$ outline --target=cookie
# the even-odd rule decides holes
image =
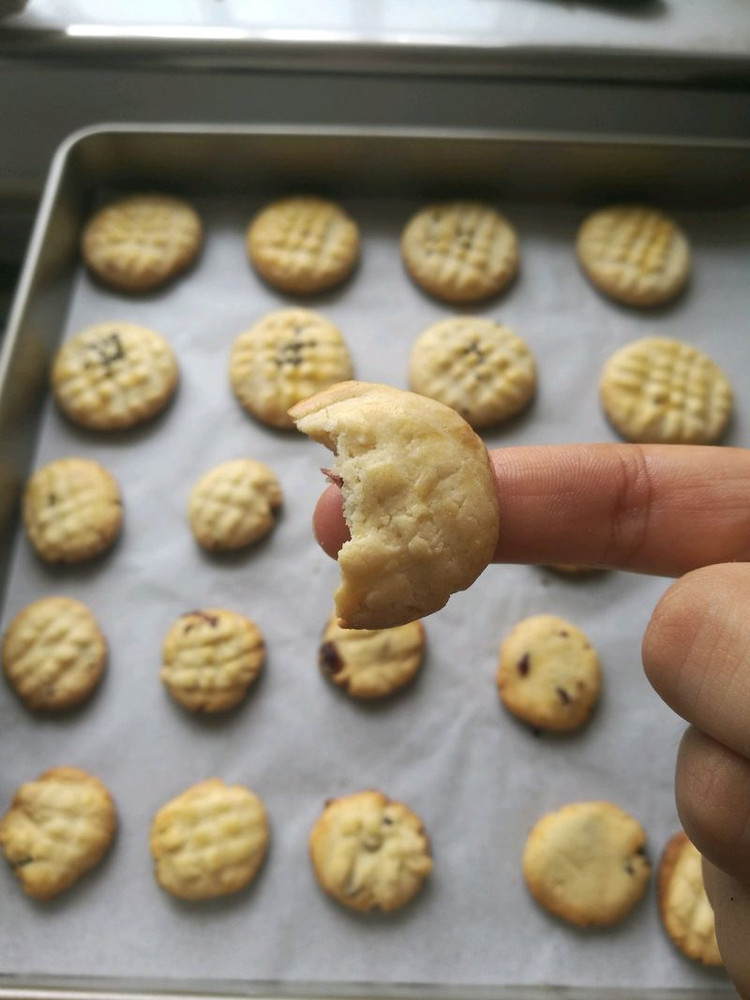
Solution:
[[[390,629],[369,630],[361,629],[344,629],[338,626],[335,614],[327,624],[319,650],[318,658],[322,673],[353,697],[361,699],[372,699],[388,696],[408,684],[415,676],[421,665],[424,647],[424,628],[419,620]]]
[[[117,826],[116,808],[107,788],[96,778],[85,771],[74,767],[58,767],[44,773],[37,779],[21,786],[15,794],[9,810],[0,821],[0,847],[30,897],[47,900],[68,888],[104,857],[114,838]]]
[[[175,700],[188,710],[208,713],[223,711],[233,707],[242,700],[262,669],[265,657],[265,643],[261,632],[253,622],[238,613],[221,609],[210,608],[184,614],[172,625],[164,641],[161,678]]]
[[[501,214],[481,203],[458,201],[430,205],[413,216],[404,230],[401,243],[402,256],[408,273],[419,286],[437,298],[452,303],[473,302],[497,294],[510,284],[517,272],[519,264],[519,247],[515,231]]]
[[[355,268],[359,255],[359,237],[357,225],[338,205],[319,197],[297,196],[282,199],[267,206],[252,221],[246,233],[246,246],[250,260],[263,279],[273,286],[285,292],[302,294],[322,292],[343,282]]]
[[[201,546],[210,551],[236,550],[252,544],[270,532],[275,523],[275,516],[282,503],[281,487],[272,471],[263,463],[249,459],[236,459],[218,465],[202,476],[192,489],[188,505],[188,516],[193,535]]]
[[[253,327],[239,336],[233,345],[230,361],[230,382],[235,395],[244,409],[263,422],[277,428],[292,428],[294,424],[287,411],[297,403],[335,383],[351,378],[352,364],[346,345],[339,330],[322,316],[305,309],[284,309],[267,315]]]
[[[701,856],[684,832],[679,832],[668,841],[660,860],[657,878],[657,894],[660,916],[667,935],[679,950],[688,957],[709,966],[723,965],[716,938],[714,913],[704,887]]]
[[[189,900],[201,900],[235,893],[252,881],[264,860],[269,840],[269,826],[266,811],[260,799],[249,789],[242,785],[227,785],[223,780],[214,778],[198,783],[165,804],[156,814],[151,825],[150,848],[155,864],[155,876],[160,886],[174,896]]]
[[[428,838],[419,817],[402,803],[390,800],[379,791],[364,791],[329,801],[311,832],[309,844],[311,859],[319,885],[327,893],[343,905],[362,912],[378,909],[387,912],[400,908],[414,897],[433,868]]]
[[[498,539],[498,504],[493,475],[484,443],[457,412],[432,399],[384,385],[347,381],[295,406],[291,413],[300,431],[335,451],[333,474],[342,486],[344,515],[352,536],[337,554],[342,580],[335,594],[336,612],[342,627],[373,629],[395,627],[443,608],[452,593],[469,587],[492,559]]]
[[[556,731],[569,731],[580,727],[588,720],[599,698],[601,683],[599,658],[582,631],[563,619],[552,615],[538,615],[524,619],[511,631],[502,644],[496,680],[502,702],[510,712],[535,728]]]
[[[675,298],[684,288],[690,274],[690,249],[686,237],[670,218],[649,207],[621,205],[597,210],[585,220],[579,230],[576,247],[578,258],[587,276],[598,289],[617,301],[633,306],[650,307],[664,304]]]
[[[14,617],[5,634],[2,647],[3,668],[9,682],[26,705],[32,710],[55,711],[68,709],[84,701],[98,685],[104,671],[107,655],[106,641],[92,612],[82,602],[66,597],[46,597],[29,604]]]
[[[81,244],[84,261],[96,277],[109,286],[123,292],[143,292],[155,289],[165,284],[189,267],[198,255],[202,240],[202,228],[200,218],[190,205],[180,199],[158,194],[136,194],[119,199],[104,207],[94,215],[84,228]]]
[[[617,431],[627,440],[640,443],[696,444],[710,444],[719,440],[727,427],[732,409],[732,389],[722,370],[707,356],[688,344],[677,340],[661,337],[647,337],[626,345],[611,357],[604,368],[600,383],[600,396],[605,413]]]
[[[527,344],[507,327],[483,318],[457,316],[440,322],[428,328],[414,343],[409,361],[409,383],[413,391],[437,400],[456,410],[475,428],[487,427],[507,419],[526,407],[534,395],[536,383],[536,365]]]
[[[29,480],[23,496],[23,519],[29,539],[40,557],[52,563],[72,563],[94,558],[112,546],[119,534],[122,523],[122,501],[116,480],[105,468],[93,461],[80,458],[67,458],[54,461],[38,469]]]
[[[567,805],[542,817],[530,831],[523,853],[523,875],[530,893],[541,906],[559,918],[581,927],[600,927],[613,924],[624,918],[644,894],[650,875],[650,866],[645,851],[645,833],[637,820],[611,802],[581,802]]]
[[[53,392],[58,405],[69,418],[79,425],[96,430],[125,429],[148,420],[164,409],[176,389],[178,378],[178,369],[174,352],[161,335],[147,328],[128,323],[110,322],[87,327],[61,347],[54,361],[51,378]]]

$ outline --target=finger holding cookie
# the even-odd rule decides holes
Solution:
[[[491,452],[501,529],[494,557],[495,561],[540,564],[568,563],[682,577],[668,589],[656,610],[644,638],[643,659],[648,678],[660,696],[692,725],[682,741],[677,765],[676,792],[679,814],[688,836],[705,859],[706,889],[715,908],[718,946],[728,973],[742,994],[750,996],[747,942],[750,938],[750,737],[750,668],[746,652],[750,647],[750,505],[750,450],[692,445],[649,445],[593,444],[556,447],[508,448]],[[333,556],[348,537],[339,489],[333,485],[324,493],[317,506],[313,528],[322,547]]]

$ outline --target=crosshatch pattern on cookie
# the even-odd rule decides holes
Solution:
[[[0,822],[0,846],[28,894],[38,899],[48,899],[69,887],[82,875],[100,861],[110,846],[117,828],[117,816],[114,803],[106,787],[96,778],[84,771],[73,767],[59,767],[44,773],[37,779],[20,786],[9,809]]]
[[[202,230],[200,219],[192,207],[182,200],[158,194],[141,194],[123,198],[101,209],[87,224],[82,237],[82,249],[87,265],[105,282],[124,291],[143,291],[160,286],[190,265],[200,249]]]
[[[251,260],[261,275],[270,283],[286,291],[300,293],[325,290],[343,281],[355,267],[359,252],[359,238],[356,224],[336,205],[321,198],[309,197],[289,197],[267,207],[253,220],[248,230],[246,241]]]
[[[176,387],[178,374],[174,353],[165,339],[156,332],[133,324],[112,322],[88,327],[62,346],[56,357],[52,372],[53,391],[58,404],[71,419],[85,426],[100,429],[112,429],[129,427],[158,413],[167,403]]]
[[[178,897],[188,899],[205,899],[237,892],[252,880],[265,857],[269,836],[268,818],[262,802],[250,789],[238,784],[230,786],[220,779],[209,779],[192,787],[163,806],[156,814],[152,824],[150,841],[157,881],[165,890]]]
[[[667,301],[679,293],[688,279],[690,267],[690,252],[686,238],[669,218],[650,208],[638,206],[616,206],[595,213],[584,222],[578,237],[578,252],[582,265],[593,282],[605,292],[626,303],[637,305],[656,305]]]
[[[429,396],[455,409],[474,427],[485,427],[508,418],[523,409],[531,400],[536,386],[536,366],[528,345],[510,329],[490,320],[473,317],[453,317],[436,324],[423,332],[413,346],[410,358],[409,375],[411,388],[418,393]]]
[[[161,678],[177,701],[187,708],[198,711],[219,711],[228,709],[238,703],[261,671],[265,657],[265,642],[262,634],[254,623],[242,615],[222,609],[211,608],[190,612],[180,617],[171,627],[164,642]]]
[[[12,621],[5,634],[2,649],[3,668],[10,683],[26,704],[32,709],[51,710],[68,708],[85,699],[99,682],[104,668],[107,652],[106,642],[91,611],[79,601],[65,597],[50,597],[41,599],[27,606]]]
[[[190,524],[197,541],[208,550],[233,550],[249,545],[266,535],[274,526],[276,513],[282,504],[282,490],[272,471],[265,464],[249,459],[238,459],[220,464],[207,472],[196,484],[190,494],[188,509]]]
[[[23,518],[30,540],[41,557],[51,562],[73,562],[94,557],[109,547],[118,535],[122,521],[122,502],[118,486],[112,475],[98,463],[86,459],[69,458],[54,461],[38,469],[32,476],[25,491],[23,503]]]
[[[727,426],[732,411],[732,390],[726,376],[712,360],[689,344],[666,338],[644,338],[621,349],[608,361],[602,376],[600,390],[604,410],[616,429],[629,440],[639,442],[709,444],[719,439]]]
[[[515,233],[505,218],[492,209],[478,203],[456,202],[430,206],[415,215],[405,229],[402,241],[402,252],[408,271],[419,284],[437,297],[456,302],[477,300],[499,292],[512,280],[518,268],[518,242]]]
[[[303,309],[288,309],[269,314],[253,327],[239,336],[233,346],[230,363],[230,379],[235,395],[242,406],[261,420],[276,427],[289,428],[295,426],[287,412],[290,407],[329,386],[352,377],[351,359],[341,333],[335,326],[318,314]]]

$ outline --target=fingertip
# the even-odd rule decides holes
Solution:
[[[333,485],[328,487],[319,499],[313,517],[313,532],[318,543],[328,555],[335,559],[340,548],[350,537],[349,531],[344,518],[343,509],[343,497],[339,488]]]

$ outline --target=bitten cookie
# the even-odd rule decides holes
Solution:
[[[59,406],[70,419],[84,427],[101,430],[124,429],[150,419],[165,408],[177,387],[178,371],[175,355],[168,343],[161,335],[147,328],[128,323],[110,322],[86,328],[61,347],[53,364],[51,379],[54,396]]]
[[[325,892],[344,905],[362,912],[378,909],[388,912],[400,908],[414,897],[433,868],[428,839],[419,817],[402,803],[390,800],[379,791],[364,791],[329,801],[312,830],[309,843],[311,859],[319,885]]]
[[[82,251],[85,262],[97,277],[112,288],[127,292],[144,292],[160,287],[188,268],[196,258],[202,243],[202,228],[200,218],[190,205],[180,199],[158,194],[137,194],[117,200],[97,212],[87,224],[82,235]]]
[[[687,283],[690,270],[690,248],[685,236],[672,220],[651,207],[623,205],[606,208],[595,212],[583,222],[577,237],[577,254],[584,271],[595,286],[615,300],[629,305],[647,307],[661,305],[675,298]]]
[[[322,316],[305,309],[286,309],[269,314],[237,338],[232,349],[230,361],[230,382],[235,395],[244,409],[263,422],[278,428],[292,428],[294,424],[287,411],[297,403],[335,383],[351,378],[352,364],[346,345],[339,330]]]
[[[599,698],[601,683],[599,658],[582,631],[562,618],[550,615],[538,615],[522,620],[510,633],[502,643],[496,681],[503,704],[516,716],[534,727],[556,731],[566,731],[578,728],[588,720]]]
[[[96,778],[84,771],[73,767],[60,767],[47,771],[35,780],[22,785],[16,793],[9,810],[0,821],[0,846],[28,895],[38,899],[48,899],[68,888],[103,858],[112,843],[117,827],[117,816],[114,803],[106,787]]]
[[[268,283],[285,292],[300,294],[320,292],[340,284],[351,274],[359,258],[359,237],[357,225],[338,205],[318,197],[299,196],[284,198],[264,208],[252,221],[247,231],[246,242],[249,258],[258,272]]]
[[[527,344],[507,327],[483,318],[458,316],[440,322],[428,328],[414,343],[409,361],[409,382],[412,390],[435,399],[456,410],[475,428],[490,426],[511,417],[527,406],[534,394],[536,383],[536,365]]]
[[[54,461],[40,468],[33,474],[26,487],[23,500],[23,519],[29,539],[40,557],[49,562],[73,563],[93,558],[110,548],[119,534],[122,523],[122,501],[116,480],[105,468],[93,461],[80,458],[67,458]]]
[[[603,371],[600,384],[601,403],[607,416],[618,432],[628,440],[641,443],[710,444],[720,439],[728,424],[732,409],[732,388],[722,370],[707,356],[690,345],[680,341],[662,337],[647,337],[626,345],[610,358]]]
[[[202,476],[191,491],[188,507],[188,516],[192,531],[199,544],[209,551],[237,550],[254,543],[270,532],[275,523],[275,516],[283,501],[281,488],[273,472],[263,463],[249,459],[236,459],[218,465]]]
[[[336,452],[332,472],[342,484],[344,515],[352,536],[337,554],[342,580],[335,594],[335,607],[342,627],[371,629],[395,627],[443,608],[452,593],[470,586],[491,560],[498,538],[498,504],[488,454],[480,438],[455,411],[431,399],[383,385],[346,381],[294,407],[290,414],[301,431]]]
[[[408,273],[423,289],[440,299],[453,303],[477,301],[499,293],[513,280],[519,267],[519,248],[515,231],[501,214],[483,204],[458,201],[432,205],[415,214],[404,230],[401,243],[402,256]]]
[[[679,832],[670,839],[665,848],[659,864],[657,880],[657,895],[661,920],[668,936],[678,949],[688,957],[710,966],[723,965],[716,938],[714,913],[704,887],[701,856],[684,832]]]
[[[255,624],[243,616],[231,611],[212,608],[184,614],[172,625],[164,641],[161,678],[175,700],[189,710],[209,713],[227,710],[240,702],[262,669],[265,657],[265,644],[262,634]]]
[[[79,601],[65,597],[47,597],[29,604],[12,620],[4,636],[2,651],[3,667],[8,681],[28,707],[33,710],[55,711],[68,709],[85,700],[97,686],[104,671],[107,655],[106,641],[92,612]]]
[[[265,857],[269,838],[269,826],[266,811],[260,799],[249,789],[242,785],[227,785],[222,779],[209,779],[193,786],[167,803],[156,813],[151,826],[150,847],[155,864],[155,876],[160,886],[173,895],[182,899],[199,900],[232,894],[243,888],[253,880]]]
[[[322,673],[354,698],[371,699],[388,696],[409,683],[420,669],[424,648],[424,628],[419,620],[387,630],[341,629],[334,615],[327,624],[319,650],[318,658]]]
[[[607,926],[623,919],[645,892],[650,874],[650,866],[645,853],[645,833],[637,820],[610,802],[582,802],[567,805],[542,817],[530,831],[523,854],[523,874],[528,888],[535,900],[549,912],[568,922],[584,927]]]

